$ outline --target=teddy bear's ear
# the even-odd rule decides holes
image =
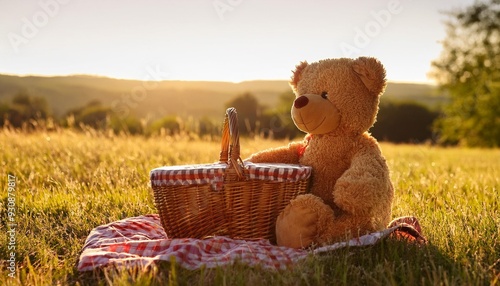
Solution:
[[[364,84],[373,95],[378,95],[382,93],[385,88],[386,84],[386,72],[382,64],[377,59],[370,57],[358,57],[354,62],[352,67],[355,72],[360,78]]]
[[[291,78],[290,84],[293,88],[295,91],[297,88],[298,82],[300,81],[301,75],[303,71],[308,65],[307,61],[302,61],[301,63],[296,66],[294,71],[293,72],[292,70],[293,74]]]

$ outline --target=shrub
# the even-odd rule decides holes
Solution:
[[[176,116],[172,115],[170,115],[157,120],[153,122],[149,128],[149,133],[156,134],[164,132],[161,130],[164,130],[167,134],[172,135],[179,134],[181,131],[182,122],[181,119]]]
[[[398,143],[415,143],[422,142],[433,139],[432,125],[434,121],[438,116],[438,112],[431,110],[425,106],[414,102],[388,102],[384,103],[381,103],[377,121],[370,131],[375,138],[382,141],[388,141]]]

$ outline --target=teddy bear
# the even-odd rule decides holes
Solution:
[[[360,57],[355,59],[347,58],[324,59],[313,63],[303,62],[296,66],[291,78],[290,85],[296,97],[291,108],[291,116],[296,126],[307,134],[303,141],[290,143],[286,146],[260,151],[250,156],[247,160],[258,163],[269,163],[274,162],[312,166],[312,176],[308,194],[296,196],[279,215],[276,221],[276,237],[278,245],[296,248],[314,247],[348,239],[386,228],[391,219],[391,210],[394,193],[388,167],[377,142],[367,131],[374,124],[378,110],[379,100],[386,87],[386,72],[380,61],[371,57]]]

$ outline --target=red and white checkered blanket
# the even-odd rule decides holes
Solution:
[[[78,266],[78,271],[87,271],[110,265],[127,267],[136,266],[147,266],[161,260],[170,261],[173,256],[176,262],[187,269],[198,269],[203,265],[208,268],[230,264],[237,260],[251,266],[258,265],[270,269],[284,269],[311,254],[329,251],[348,246],[362,246],[374,244],[381,239],[390,235],[399,238],[409,239],[418,242],[425,242],[425,238],[420,235],[420,227],[418,221],[413,217],[405,217],[394,220],[387,230],[366,235],[347,241],[310,250],[295,249],[273,245],[267,240],[249,241],[232,239],[227,237],[213,237],[201,240],[189,238],[179,239],[169,239],[163,229],[158,214],[128,218],[97,227],[90,232],[82,251]]]

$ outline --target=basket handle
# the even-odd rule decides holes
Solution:
[[[221,145],[221,150],[219,160],[219,162],[224,163],[228,163],[230,168],[234,168],[239,178],[243,178],[243,174],[242,161],[240,157],[239,131],[238,126],[238,121],[236,109],[233,107],[231,107],[226,110],[222,134]]]

